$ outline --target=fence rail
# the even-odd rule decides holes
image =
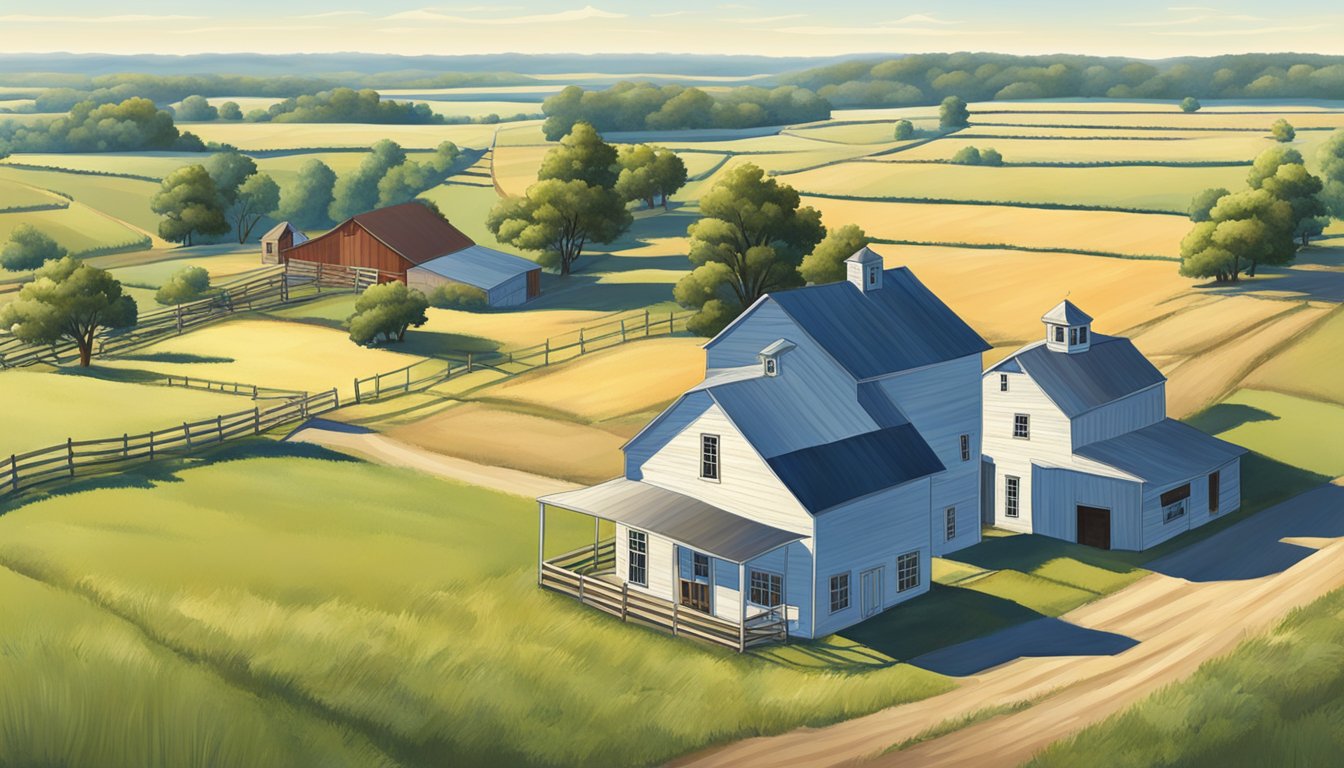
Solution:
[[[648,310],[631,316],[584,328],[556,337],[549,337],[544,343],[500,354],[510,363],[534,367],[544,366],[624,343],[631,340],[674,334],[678,326],[686,331],[686,322],[693,312],[669,312],[665,315],[652,313]]]
[[[81,441],[67,439],[64,443],[0,459],[0,499],[40,485],[104,472],[113,467],[121,468],[165,458],[187,455],[242,437],[256,435],[282,425],[340,408],[338,392],[333,390],[284,401],[275,405],[236,412],[140,434]]]
[[[161,383],[165,386],[191,389],[250,397],[254,400],[275,399],[297,399],[307,397],[309,393],[302,391],[262,386],[237,382],[226,382],[195,377],[167,375]]]

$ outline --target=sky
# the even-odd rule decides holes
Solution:
[[[590,0],[509,0],[427,4],[427,0],[243,0],[183,2],[179,0],[23,0],[0,0],[0,52],[198,53],[203,52],[357,52],[443,55],[497,53],[672,53],[824,56],[876,52],[896,53],[971,50],[1027,54],[1059,52],[1156,58],[1184,55],[1284,51],[1344,54],[1344,4],[1336,0],[1302,0],[1283,4],[1186,0],[1106,2],[1079,0],[941,0],[937,2],[817,2],[813,0],[754,0],[749,2]]]

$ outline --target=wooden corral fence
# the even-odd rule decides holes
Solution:
[[[368,287],[380,282],[380,273],[378,269],[329,264],[298,259],[290,259],[285,262],[285,267],[291,280],[308,282],[320,288],[350,289],[359,294]],[[397,276],[393,274],[386,273],[387,280]]]
[[[254,400],[279,399],[301,399],[309,396],[308,392],[235,382],[226,382],[195,377],[167,375],[161,382],[164,386],[176,387],[249,397]]]
[[[617,583],[602,577],[612,575],[615,567],[615,541],[608,538],[595,546],[589,545],[543,562],[540,573],[541,586],[575,598],[584,604],[618,617],[623,621],[634,621],[681,636],[687,636],[742,652],[754,646],[787,641],[786,624],[778,608],[751,618],[744,625],[731,622],[630,589],[626,582]]]
[[[605,349],[638,339],[669,335],[686,330],[686,322],[693,312],[672,312],[655,314],[647,311],[546,339],[545,343],[494,355],[494,359],[486,360],[478,357],[478,362],[504,363],[534,368],[565,361],[592,352]]]
[[[334,293],[359,291],[376,279],[376,271],[372,279],[366,270],[327,266],[316,271],[293,261],[294,266],[284,265],[258,270],[217,287],[210,297],[142,314],[133,328],[103,332],[97,338],[94,353],[99,356],[124,352],[230,317],[238,312],[266,309],[310,300]],[[13,337],[0,337],[0,368],[22,367],[40,362],[59,363],[72,361],[78,353],[73,341],[44,346],[30,345]]]
[[[365,378],[356,378],[353,383],[354,400],[355,404],[372,402],[427,389],[458,376],[473,372],[476,366],[470,354],[466,362],[447,360],[424,360],[404,367]]]
[[[236,439],[256,435],[282,425],[303,420],[339,408],[339,397],[335,389],[262,408],[258,407],[146,433],[83,441],[68,439],[65,443],[0,459],[0,499],[38,486],[72,480],[78,477],[100,474],[162,459],[187,455]]]

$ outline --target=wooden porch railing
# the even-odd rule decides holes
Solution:
[[[727,621],[693,609],[630,589],[627,583],[616,584],[600,576],[614,573],[614,540],[607,540],[595,546],[588,546],[546,561],[541,565],[540,586],[577,598],[582,603],[627,621],[635,621],[659,629],[668,630],[675,636],[687,636],[741,652],[753,647],[787,640],[787,629],[782,606],[749,618],[743,624]]]

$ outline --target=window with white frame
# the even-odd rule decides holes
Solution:
[[[1005,516],[1009,518],[1017,518],[1019,515],[1019,493],[1020,479],[1015,476],[1005,476]]]
[[[766,357],[764,360],[764,373],[768,376],[777,376],[779,367],[778,359],[774,357]]]
[[[1013,437],[1019,439],[1030,439],[1030,418],[1028,414],[1023,414],[1019,413],[1014,415],[1013,432]]]
[[[776,607],[782,603],[782,577],[777,574],[763,571],[751,570],[750,575],[750,588],[749,599],[751,603],[766,607]]]
[[[719,462],[720,458],[719,445],[719,436],[704,434],[701,438],[701,463],[700,478],[710,480],[720,480]]]
[[[945,541],[952,541],[956,536],[956,511],[955,507],[948,507],[945,511]]]
[[[1079,328],[1075,327],[1069,328],[1070,345],[1076,345],[1080,343],[1079,338]]]
[[[708,579],[710,576],[710,559],[708,555],[700,553],[693,553],[693,577],[699,579]]]
[[[641,586],[647,586],[648,563],[647,558],[647,536],[644,532],[631,529],[628,533],[628,581]]]
[[[1088,329],[1086,326],[1078,327],[1078,343],[1082,344],[1087,343],[1088,339]]]
[[[1009,378],[1007,374],[1000,374],[1000,392],[1007,392],[1009,387]]]
[[[850,603],[850,573],[845,573],[831,576],[829,580],[830,612],[834,613],[848,608]]]
[[[961,459],[963,462],[971,460],[971,453],[970,434],[962,434],[960,437],[960,449]]]
[[[897,559],[897,582],[898,591],[905,591],[916,588],[920,585],[919,553],[917,551],[901,555]]]
[[[1061,343],[1064,341],[1064,336],[1065,330],[1064,326],[1053,326],[1054,334],[1054,341]]]
[[[1185,516],[1191,489],[1188,483],[1160,495],[1160,504],[1163,512],[1164,524],[1172,522]]]

